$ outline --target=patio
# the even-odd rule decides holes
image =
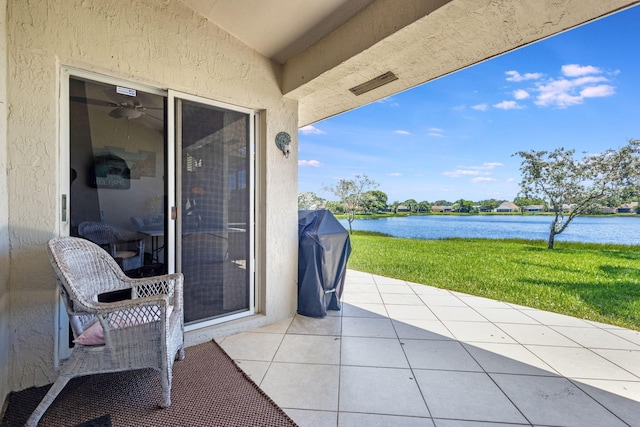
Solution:
[[[640,426],[640,333],[635,331],[361,272],[348,270],[342,310],[319,320],[298,315],[282,323],[223,338],[218,342],[265,392],[301,426],[435,426],[439,427],[522,426]]]

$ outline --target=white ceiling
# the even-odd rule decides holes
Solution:
[[[181,0],[189,7],[263,55],[279,63],[283,64],[297,54],[303,51],[347,21],[375,0],[213,0]]]

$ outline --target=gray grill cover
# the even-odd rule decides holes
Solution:
[[[329,210],[304,210],[299,212],[298,231],[299,235],[298,276],[298,313],[310,317],[325,317],[327,310],[340,310],[340,299],[343,289],[348,260],[351,250],[349,234]]]

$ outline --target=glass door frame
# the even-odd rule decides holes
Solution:
[[[182,161],[181,157],[182,149],[176,135],[178,115],[176,108],[176,100],[178,99],[247,114],[249,118],[249,140],[247,146],[250,167],[248,169],[249,175],[247,179],[249,198],[249,222],[246,227],[249,234],[249,255],[247,268],[249,284],[249,306],[248,310],[184,326],[185,332],[199,329],[228,321],[250,316],[255,314],[255,178],[256,174],[255,165],[255,147],[256,133],[255,126],[256,112],[251,109],[240,107],[177,91],[168,90],[167,113],[168,121],[167,125],[168,131],[168,159],[170,166],[168,170],[169,194],[169,203],[172,212],[178,212],[177,221],[173,221],[175,226],[170,229],[167,238],[175,244],[175,249],[169,254],[168,265],[171,271],[179,271],[176,255],[181,252],[181,226],[180,209],[177,202],[181,200],[180,188],[176,185],[178,177],[182,176]]]

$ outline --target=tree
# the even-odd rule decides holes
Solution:
[[[452,203],[446,200],[438,200],[432,203],[434,204],[431,205],[438,206],[450,206],[454,203]]]
[[[334,214],[344,214],[344,207],[342,203],[333,201],[329,201],[325,203],[325,208]]]
[[[320,209],[324,204],[325,200],[321,198],[312,192],[304,192],[299,194],[298,195],[298,209],[301,210]]]
[[[495,199],[486,199],[488,200],[483,200],[478,202],[477,205],[481,206],[481,207],[485,208],[485,210],[491,211],[497,208],[502,202],[502,201]]]
[[[388,198],[387,194],[379,190],[372,190],[366,192],[363,201],[364,205],[364,209],[369,212],[377,212],[385,210],[387,207],[387,202]]]
[[[473,202],[468,200],[460,199],[453,204],[452,209],[453,211],[458,212],[468,213],[474,210]]]
[[[409,210],[409,212],[414,212],[417,208],[418,202],[414,199],[408,199],[403,203]]]
[[[546,210],[547,208],[547,204],[545,200],[540,198],[536,198],[532,199],[523,197],[516,197],[513,202],[515,204],[520,207],[523,212],[524,208],[528,206],[537,205],[543,205]]]
[[[352,234],[352,223],[355,219],[356,212],[363,209],[365,199],[367,198],[366,193],[378,187],[378,183],[370,179],[364,174],[360,175],[356,175],[354,180],[341,179],[334,187],[325,187],[325,190],[335,195],[343,205],[349,226],[349,233]]]
[[[575,149],[566,150],[562,147],[551,151],[521,151],[514,154],[522,158],[520,170],[522,174],[521,186],[522,198],[540,198],[548,201],[548,205],[554,212],[548,240],[548,248],[553,250],[555,236],[563,232],[574,218],[600,205],[607,199],[617,199],[623,194],[637,191],[640,171],[640,140],[629,140],[627,144],[618,150],[609,149],[599,154],[586,156],[579,160],[574,159]]]
[[[431,208],[431,206],[426,200],[418,203],[417,210],[419,212],[429,212]]]

